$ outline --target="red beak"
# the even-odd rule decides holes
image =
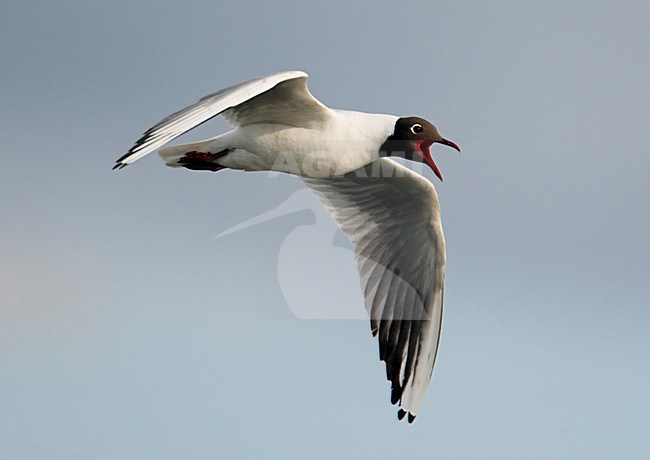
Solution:
[[[459,152],[461,151],[457,144],[444,138],[440,138],[442,139],[437,141],[429,140],[424,140],[417,143],[416,147],[419,152],[422,156],[424,162],[432,169],[435,174],[442,182],[443,180],[441,173],[439,169],[432,158],[430,152],[430,146],[435,142],[443,144],[453,148]]]
[[[455,149],[456,150],[460,153],[461,151],[460,147],[456,144],[453,142],[443,138],[440,139],[442,140],[436,141],[436,142],[446,145]]]

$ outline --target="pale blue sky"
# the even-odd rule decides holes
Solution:
[[[327,2],[156,2],[152,1],[60,2],[4,0],[0,17],[0,156],[0,457],[5,458],[525,458],[647,458],[650,448],[650,298],[649,293],[650,147],[650,5],[646,2]],[[449,251],[444,326],[439,358],[422,412],[413,426],[397,422],[384,371],[365,320],[296,320],[298,308],[361,307],[354,260],[324,212],[293,177],[230,172],[211,174],[168,169],[153,155],[122,171],[110,171],[113,164],[152,123],[208,93],[256,76],[293,68],[309,72],[311,92],[330,107],[425,117],[464,149],[460,156],[449,149],[433,149],[446,182],[436,182]],[[290,203],[290,214],[217,240],[215,234],[283,203]],[[225,128],[222,122],[207,124],[183,140],[210,137]],[[310,282],[315,293],[300,288]]]

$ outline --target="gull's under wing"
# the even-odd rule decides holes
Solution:
[[[317,194],[339,226],[356,246],[355,251],[366,308],[370,317],[372,333],[378,338],[380,359],[386,363],[387,377],[392,383],[391,402],[400,406],[398,413],[400,420],[408,413],[409,422],[413,421],[420,407],[427,389],[436,357],[441,328],[445,266],[445,243],[441,225],[438,198],[433,185],[423,177],[388,158],[383,158],[342,176],[327,178],[301,178]]]

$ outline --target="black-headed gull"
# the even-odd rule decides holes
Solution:
[[[115,168],[122,168],[156,150],[168,166],[213,171],[229,168],[250,171],[273,170],[297,175],[318,195],[339,226],[353,242],[367,311],[370,317],[372,334],[378,337],[380,359],[386,363],[387,377],[391,382],[391,403],[399,404],[398,417],[413,421],[420,408],[430,380],[438,347],[442,317],[445,268],[445,246],[437,194],[431,182],[387,157],[397,156],[427,164],[441,180],[441,174],[428,149],[434,143],[440,143],[461,151],[457,145],[441,136],[435,126],[424,119],[330,109],[314,98],[307,89],[307,74],[299,71],[289,71],[266,76],[221,90],[165,118],[147,131],[125,155],[118,159]],[[217,115],[223,116],[235,129],[214,138],[194,143],[162,148],[166,143]]]

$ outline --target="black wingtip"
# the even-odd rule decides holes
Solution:
[[[112,170],[120,170],[127,166],[127,164],[125,163],[121,163],[119,162],[113,166]]]
[[[393,386],[391,389],[391,404],[395,405],[401,398],[402,392],[402,388],[399,386]]]
[[[407,412],[400,408],[398,411],[397,415],[399,420],[401,421],[406,415],[408,413],[408,423],[411,424],[413,423],[416,417],[416,415],[409,413],[411,412]]]

